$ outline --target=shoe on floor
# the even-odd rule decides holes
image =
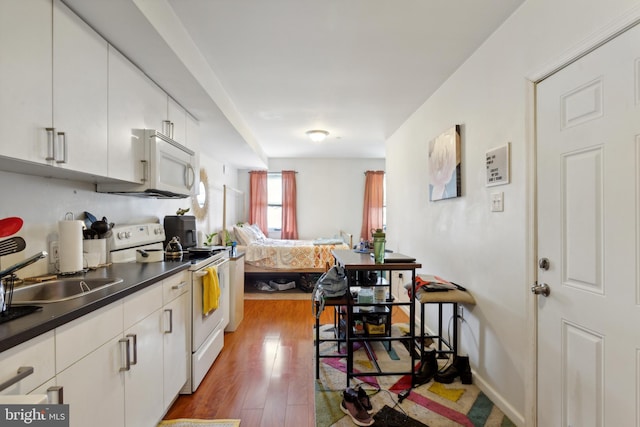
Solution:
[[[358,399],[363,407],[366,411],[369,414],[373,414],[373,408],[369,397],[366,391],[362,388],[360,384],[358,384],[355,388],[357,391],[358,395]]]
[[[418,371],[415,375],[415,380],[414,387],[423,384],[427,383],[433,379],[438,372],[438,367],[435,350],[428,350],[430,351],[425,351],[421,358],[421,363],[420,367]]]
[[[446,384],[450,384],[458,377],[460,377],[462,384],[469,385],[467,384],[472,384],[472,373],[470,367],[468,356],[455,356],[452,364],[443,371],[436,373],[434,377],[435,381]]]
[[[351,417],[352,421],[357,425],[362,426],[371,426],[374,422],[373,418],[369,415],[360,402],[358,398],[358,394],[353,388],[348,388],[343,391],[343,398],[340,407],[343,412]]]

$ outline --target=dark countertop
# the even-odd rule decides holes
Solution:
[[[103,291],[97,291],[88,295],[65,301],[45,304],[36,304],[43,309],[19,318],[0,324],[0,352],[4,351],[82,316],[123,298],[173,275],[189,268],[191,264],[187,261],[182,262],[126,263],[116,264],[88,272],[83,275],[69,276],[74,278],[81,277],[91,278],[108,277],[115,277],[122,278],[123,282],[109,287]]]

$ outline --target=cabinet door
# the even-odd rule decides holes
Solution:
[[[59,0],[54,0],[53,19],[53,122],[57,133],[64,132],[64,138],[55,138],[58,145],[56,165],[69,169],[101,176],[107,176],[107,61],[108,57],[107,42],[102,38]]]
[[[168,408],[186,382],[188,373],[187,362],[190,355],[187,333],[189,322],[189,313],[188,309],[190,300],[190,293],[183,293],[181,296],[175,299],[164,307],[163,311],[164,319],[164,344],[163,348],[164,354],[164,409]]]
[[[131,339],[132,357],[130,370],[124,372],[125,380],[125,426],[148,427],[155,426],[164,413],[163,392],[163,352],[162,319],[161,310],[157,310],[141,321],[125,331],[125,338]]]
[[[176,101],[169,97],[168,100],[168,119],[173,125],[173,139],[183,145],[186,145],[186,113],[183,107],[180,106]]]
[[[189,114],[186,114],[186,135],[184,145],[192,150],[197,153],[199,152],[200,140],[200,135],[199,122],[195,119]]]
[[[33,367],[33,373],[11,386],[1,391],[0,395],[17,394],[27,394],[55,376],[55,353],[54,332],[50,331],[19,345],[0,353],[0,381],[6,381],[12,378],[16,375],[19,368],[24,367]]]
[[[120,371],[124,365],[122,345],[119,341],[122,337],[118,336],[106,343],[58,374],[56,378],[57,385],[63,387],[64,403],[70,405],[70,427],[84,427],[88,426],[99,427],[124,426],[124,377]]]
[[[52,39],[51,0],[1,0],[0,6],[0,152],[3,156],[47,164],[48,144],[46,128],[52,126]]]
[[[55,354],[56,366],[56,372],[62,371],[83,357],[114,338],[122,335],[123,327],[123,302],[119,301],[92,312],[55,329],[56,350]]]
[[[143,169],[141,161],[144,157],[144,144],[132,135],[132,129],[159,129],[167,113],[167,95],[132,63],[113,47],[109,45],[109,67],[108,78],[109,82],[108,113],[108,144],[109,148],[108,167],[108,177],[138,183],[142,182],[143,177]]]

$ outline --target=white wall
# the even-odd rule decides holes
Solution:
[[[238,184],[238,173],[237,169],[233,167],[216,160],[209,156],[201,153],[200,158],[200,168],[205,170],[208,177],[209,197],[209,202],[208,213],[204,219],[197,221],[196,225],[198,232],[198,242],[203,242],[204,235],[216,232],[219,234],[223,227],[223,186],[226,185],[236,188]],[[220,243],[220,233],[215,243]]]
[[[400,252],[414,255],[423,266],[421,271],[437,274],[466,286],[476,298],[477,306],[465,311],[461,340],[463,352],[469,353],[476,381],[519,426],[531,422],[532,395],[525,372],[533,362],[527,327],[530,280],[526,270],[533,271],[535,259],[528,259],[528,186],[527,153],[531,143],[527,117],[529,102],[526,77],[536,74],[614,20],[621,18],[638,1],[624,0],[593,1],[569,0],[528,0],[471,58],[388,139],[386,160],[388,221],[387,241]],[[455,123],[462,125],[462,197],[436,202],[428,201],[427,142]],[[485,151],[511,141],[511,184],[497,187],[485,187]],[[496,191],[504,192],[504,212],[490,213],[488,196]],[[435,328],[436,320],[432,309],[428,324]]]
[[[95,185],[89,183],[40,177],[4,172],[0,172],[0,218],[15,216],[21,217],[24,221],[23,227],[15,236],[22,236],[26,242],[26,249],[20,253],[1,257],[0,268],[4,269],[42,250],[49,251],[49,242],[57,240],[57,221],[64,219],[66,213],[71,212],[75,219],[84,219],[84,211],[90,212],[99,218],[105,217],[116,224],[130,224],[144,222],[163,222],[164,215],[175,215],[177,208],[186,208],[191,206],[191,199],[168,200],[152,199],[143,199],[135,197],[98,193],[94,191]],[[237,178],[237,169],[225,167],[226,173],[222,173],[224,165],[203,155],[201,166],[207,169],[214,196],[210,204],[210,213],[207,219],[197,224],[198,230],[206,230],[222,222],[222,194],[217,198],[215,189],[220,188],[225,184],[235,185]],[[43,259],[18,272],[18,277],[26,277],[55,271],[53,266]]]
[[[297,203],[298,213],[297,218],[299,239],[307,239],[337,236],[340,230],[353,234],[354,242],[358,241],[361,227],[364,195],[365,170],[385,170],[385,159],[345,159],[271,158],[269,162],[269,171],[274,172],[285,170],[297,170],[296,181],[298,198]],[[239,176],[239,185],[244,189],[247,196],[249,196],[248,171],[240,171]]]

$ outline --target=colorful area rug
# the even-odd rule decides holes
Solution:
[[[374,426],[379,427],[391,425],[441,427],[463,426],[468,427],[516,427],[475,385],[462,385],[459,379],[450,384],[441,384],[433,381],[414,388],[410,386],[410,375],[402,376],[363,376],[351,381],[351,387],[360,382],[369,395],[376,413]],[[344,414],[340,409],[341,395],[346,386],[346,360],[341,358],[321,358],[320,371],[320,379],[316,381],[315,403],[316,407],[316,427],[333,427],[352,426],[353,422],[349,416]],[[410,370],[410,354],[401,341],[392,342],[390,349],[380,342],[371,342],[373,357],[383,371],[400,372]],[[363,346],[356,343],[354,347],[354,369],[360,373],[375,372],[374,366]],[[323,342],[320,347],[321,354],[329,354],[337,350],[337,343]],[[406,324],[393,324],[391,333],[397,337],[409,331]],[[333,336],[333,325],[321,325],[321,336],[329,338]],[[412,389],[406,399],[399,403],[398,394],[406,389]],[[444,367],[448,361],[439,359],[440,368]]]
[[[211,420],[195,419],[175,419],[173,420],[164,420],[159,423],[158,427],[166,426],[177,427],[240,427],[240,420],[236,419]]]

